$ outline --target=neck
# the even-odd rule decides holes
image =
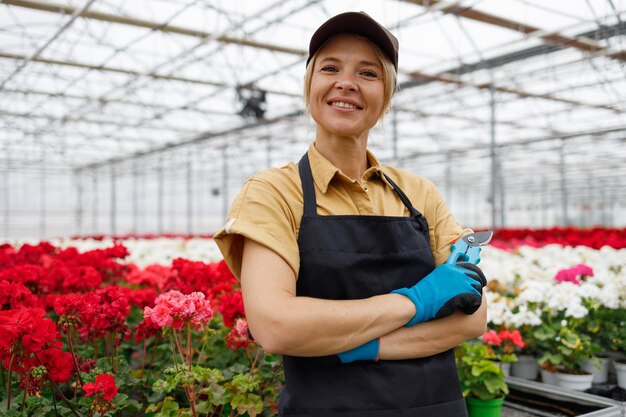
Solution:
[[[364,132],[362,135],[353,137],[343,137],[332,135],[321,134],[320,129],[318,129],[315,141],[317,151],[350,178],[360,181],[364,173],[368,167],[367,153],[366,152],[367,146],[368,132]]]

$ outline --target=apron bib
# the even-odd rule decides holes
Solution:
[[[297,283],[297,295],[336,300],[360,299],[388,293],[397,288],[411,287],[435,268],[429,241],[428,227],[424,218],[412,205],[406,196],[389,177],[385,176],[409,211],[410,217],[343,215],[319,216],[317,212],[315,191],[308,158],[306,153],[298,165],[303,188],[304,208],[298,239],[301,261]],[[280,416],[312,416],[415,417],[419,416],[462,417],[467,415],[456,371],[453,349],[428,358],[391,361],[359,361],[343,365],[329,358],[309,358],[283,355],[285,385],[279,401]]]

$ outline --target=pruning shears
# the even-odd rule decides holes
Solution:
[[[476,232],[465,236],[460,239],[451,246],[451,253],[446,262],[446,264],[453,264],[459,262],[469,262],[477,265],[480,261],[480,256],[481,246],[487,245],[493,237],[493,231],[485,231],[483,232]]]

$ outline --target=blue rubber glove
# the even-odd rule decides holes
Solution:
[[[481,270],[475,265],[470,263],[458,263],[454,264],[441,264],[411,288],[400,288],[391,292],[407,296],[416,306],[416,315],[405,326],[409,327],[421,322],[444,317],[453,313],[457,308],[461,308],[466,314],[471,314],[477,310],[482,300],[482,288],[487,282]]]
[[[361,360],[365,360],[376,361],[378,356],[379,350],[379,339],[377,338],[358,347],[348,351],[340,353],[337,355],[342,363],[348,363]]]

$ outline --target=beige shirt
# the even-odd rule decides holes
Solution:
[[[429,225],[430,242],[436,265],[443,263],[450,254],[450,245],[471,230],[462,228],[452,216],[440,194],[433,183],[426,179],[389,166],[382,166],[371,152],[367,152],[369,167],[365,172],[360,182],[349,178],[320,154],[312,142],[308,152],[317,200],[318,215],[349,215],[408,216],[408,211],[382,173],[387,174],[405,193],[416,209],[426,217]],[[264,170],[248,179],[233,203],[226,224],[214,237],[229,267],[235,276],[240,277],[244,237],[253,240],[269,248],[282,257],[298,277],[300,259],[297,241],[303,209],[303,194],[297,163],[291,163],[283,167]]]

